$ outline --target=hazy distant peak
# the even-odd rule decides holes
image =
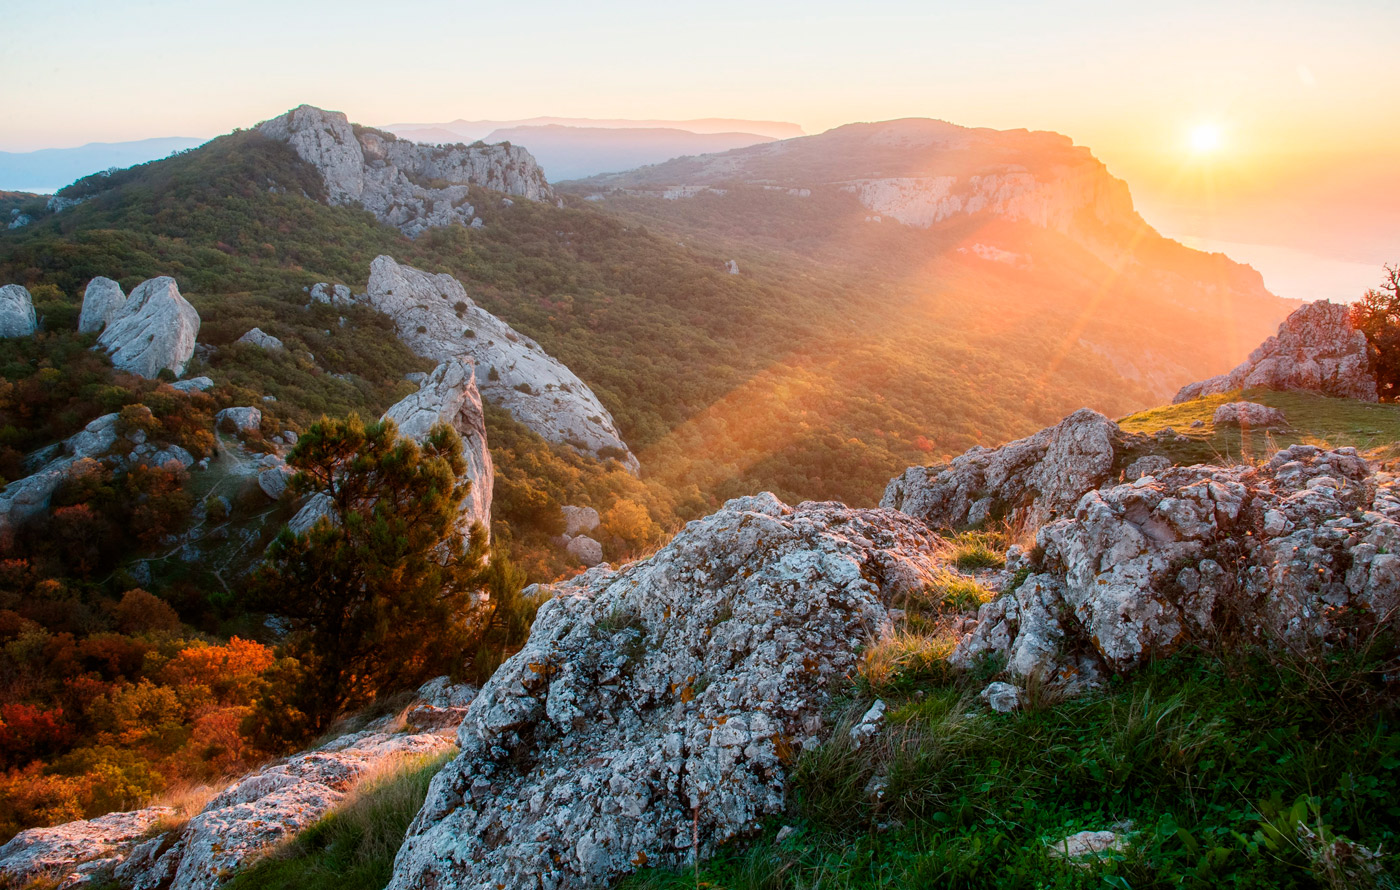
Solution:
[[[800,126],[790,122],[716,118],[681,120],[637,119],[601,119],[544,116],[526,119],[506,120],[474,120],[458,119],[450,122],[402,123],[384,125],[380,128],[417,141],[474,141],[484,138],[496,130],[528,126],[556,126],[601,129],[675,129],[701,135],[733,133],[750,133],[775,139],[788,139],[806,135]]]

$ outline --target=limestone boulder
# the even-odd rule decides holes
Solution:
[[[236,342],[250,344],[268,350],[281,350],[285,349],[283,342],[278,338],[263,332],[259,327],[254,327],[239,338]]]
[[[432,427],[441,422],[452,426],[460,435],[471,488],[462,508],[459,527],[464,536],[474,523],[480,523],[485,530],[490,531],[492,492],[494,485],[494,466],[487,446],[483,406],[476,384],[474,367],[470,361],[458,358],[442,362],[421,383],[418,391],[392,406],[384,415],[384,419],[395,421],[401,434],[422,442]]]
[[[945,465],[910,468],[888,484],[880,506],[899,510],[936,528],[949,529],[978,525],[990,519],[1005,518],[1030,530],[1071,509],[1083,494],[1112,478],[1116,460],[1133,440],[1108,418],[1090,409],[1080,409],[1056,425],[996,449],[974,448]]]
[[[1237,426],[1250,429],[1272,429],[1283,428],[1287,426],[1285,415],[1281,410],[1257,403],[1246,401],[1236,401],[1219,406],[1213,414],[1212,421],[1216,426]]]
[[[566,547],[567,552],[574,556],[583,566],[590,567],[598,565],[604,561],[604,557],[601,544],[592,538],[585,535],[577,535],[570,539]]]
[[[565,524],[564,535],[570,537],[581,534],[589,534],[598,528],[601,520],[598,511],[591,507],[582,507],[566,505],[561,508]]]
[[[37,329],[37,319],[31,295],[26,288],[20,285],[11,284],[0,287],[0,337],[8,338],[34,335]]]
[[[590,388],[562,363],[548,354],[538,343],[521,334],[471,300],[462,284],[447,274],[430,274],[398,263],[388,256],[380,256],[373,261],[366,294],[359,299],[394,319],[400,339],[415,353],[439,362],[462,358],[472,359],[477,369],[476,383],[483,398],[510,411],[514,417],[549,441],[568,444],[588,454],[615,457],[633,472],[640,466],[622,439],[611,416]]]
[[[210,377],[204,376],[201,376],[175,382],[170,385],[178,391],[185,392],[201,392],[209,390],[214,386],[214,382]]]
[[[700,856],[710,855],[724,842],[757,831],[763,819],[784,811],[788,757],[828,735],[823,708],[856,664],[859,645],[886,625],[889,599],[921,589],[935,573],[937,540],[922,524],[892,510],[855,510],[831,503],[788,506],[766,494],[729,502],[715,515],[691,523],[656,555],[618,570],[599,566],[551,589],[523,650],[507,661],[476,695],[458,732],[460,754],[436,777],[395,863],[391,890],[455,887],[603,888],[643,864],[674,868],[689,862],[697,830]]]
[[[230,429],[245,434],[259,430],[262,419],[262,413],[260,409],[254,406],[240,406],[221,409],[215,416],[216,427],[223,429]]]
[[[1040,676],[1069,684],[1094,684],[1106,674],[1127,672],[1192,640],[1212,640],[1228,630],[1270,645],[1325,645],[1346,634],[1334,621],[1353,612],[1393,617],[1400,607],[1400,484],[1392,474],[1376,471],[1351,448],[1326,450],[1297,444],[1258,466],[1177,466],[1125,483],[1085,492],[1071,513],[1043,526],[1036,535],[1041,556],[1022,585],[980,608],[977,625],[950,657],[953,664],[970,667],[991,656],[1003,660],[1011,676]]]
[[[120,314],[128,299],[117,282],[107,277],[98,276],[90,281],[85,289],[80,314],[78,329],[80,333],[100,333],[114,317]]]
[[[193,355],[200,324],[198,312],[181,296],[174,278],[161,277],[146,281],[136,287],[120,309],[112,315],[98,341],[98,346],[107,350],[117,368],[151,379],[156,378],[163,369],[180,376]]]
[[[1352,326],[1347,305],[1318,301],[1299,307],[1281,324],[1277,335],[1269,338],[1251,353],[1245,361],[1229,373],[1187,385],[1179,391],[1173,401],[1179,403],[1203,396],[1252,387],[1280,390],[1312,391],[1332,396],[1374,402],[1378,400],[1376,382],[1369,369],[1368,345],[1365,335]]]

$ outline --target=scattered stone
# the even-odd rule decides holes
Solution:
[[[1112,831],[1093,831],[1087,830],[1072,834],[1062,839],[1047,844],[1051,855],[1068,861],[1077,866],[1086,867],[1106,853],[1123,851],[1127,845],[1128,835]]]
[[[79,333],[100,333],[114,317],[120,314],[128,299],[117,282],[109,278],[99,276],[90,281],[84,291],[78,327]]]
[[[1262,404],[1246,401],[1237,401],[1221,405],[1214,412],[1212,422],[1216,425],[1238,426],[1251,429],[1274,429],[1286,427],[1287,423],[1283,411]]]
[[[206,391],[214,386],[214,381],[205,375],[175,382],[170,385],[178,391],[187,392],[197,391],[201,392]]]
[[[726,262],[726,270],[728,274],[735,275],[741,274],[736,261],[731,259]]]
[[[561,510],[565,521],[564,535],[571,537],[579,534],[588,534],[597,529],[600,523],[600,516],[597,510],[591,507],[563,506]]]
[[[259,327],[255,327],[239,338],[236,342],[254,345],[267,350],[284,350],[285,346],[280,339],[264,332]]]
[[[569,540],[565,549],[585,566],[590,567],[598,565],[604,561],[604,557],[601,544],[597,541],[585,535],[578,535]]]
[[[97,344],[109,352],[115,367],[154,380],[162,370],[169,370],[177,376],[181,375],[194,352],[200,321],[198,313],[181,295],[173,278],[161,277],[146,281],[136,287],[120,309],[112,315]]]
[[[854,510],[832,502],[787,507],[769,493],[728,502],[717,514],[691,523],[656,555],[618,570],[599,566],[551,589],[555,596],[542,605],[525,648],[502,665],[473,701],[457,736],[462,753],[438,775],[395,863],[392,890],[435,887],[600,887],[644,864],[669,869],[689,863],[695,831],[702,858],[724,842],[757,830],[762,819],[785,810],[786,744],[797,751],[818,742],[823,708],[856,661],[858,645],[886,623],[885,603],[923,588],[937,572],[937,539],[919,523],[891,510]]]
[[[883,700],[876,700],[856,725],[851,728],[849,736],[858,748],[878,736],[884,725],[887,706]]]
[[[251,406],[224,408],[215,415],[215,426],[221,429],[231,429],[240,433],[251,433],[260,429],[263,414],[259,408]]]
[[[1277,335],[1269,338],[1251,353],[1247,360],[1229,373],[1187,385],[1178,392],[1172,403],[1179,403],[1200,397],[1251,387],[1261,387],[1280,391],[1293,390],[1311,391],[1333,396],[1372,402],[1378,401],[1376,381],[1369,371],[1368,345],[1364,334],[1351,325],[1348,305],[1318,301],[1299,307],[1281,324]]]
[[[350,288],[342,284],[330,285],[326,283],[318,283],[310,289],[310,294],[313,301],[339,306],[347,306],[353,304],[354,300]],[[341,319],[341,324],[344,325],[344,319]]]
[[[979,694],[979,698],[987,704],[992,711],[1002,714],[1011,713],[1020,707],[1021,690],[1016,686],[1008,682],[997,681],[990,684]]]
[[[37,319],[31,295],[25,287],[15,284],[0,286],[0,337],[5,338],[27,336],[31,336],[37,331]]]

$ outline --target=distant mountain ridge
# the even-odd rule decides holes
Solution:
[[[0,189],[42,193],[50,193],[86,175],[115,167],[124,168],[165,157],[175,152],[197,147],[208,140],[202,138],[184,137],[159,137],[127,142],[96,142],[76,147],[43,149],[27,152],[0,152]]]
[[[660,163],[678,157],[720,152],[775,141],[774,137],[745,132],[701,133],[666,127],[643,128],[579,127],[549,124],[497,129],[485,138],[488,143],[508,142],[528,149],[552,181],[568,180]]]
[[[677,129],[701,135],[735,132],[751,133],[776,139],[787,139],[806,135],[800,126],[791,122],[714,118],[683,120],[631,119],[606,119],[543,116],[526,119],[506,120],[458,120],[438,123],[401,123],[381,125],[379,128],[404,138],[422,142],[471,142],[485,138],[494,131],[526,126],[566,126],[596,129]]]

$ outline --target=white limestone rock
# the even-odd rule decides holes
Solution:
[[[656,555],[617,570],[599,566],[552,588],[554,596],[542,606],[525,647],[502,666],[475,697],[457,734],[461,754],[438,774],[396,860],[391,890],[437,887],[542,887],[554,890],[605,886],[644,863],[668,869],[688,863],[697,825],[700,856],[711,855],[721,843],[757,830],[762,819],[784,811],[786,771],[777,740],[793,740],[798,748],[819,741],[823,708],[856,662],[859,645],[887,623],[886,603],[933,580],[938,542],[921,524],[893,511],[851,509],[832,503],[786,506],[769,493],[728,502],[717,514],[691,523]]]
[[[401,339],[415,353],[438,362],[467,357],[477,365],[476,383],[482,397],[510,411],[522,423],[550,441],[569,444],[586,453],[612,455],[634,472],[640,467],[616,429],[613,419],[589,387],[564,365],[546,353],[538,343],[519,333],[471,300],[462,285],[448,274],[431,274],[397,263],[390,256],[380,256],[373,261],[364,303],[393,318]]]
[[[5,338],[27,336],[31,336],[37,331],[37,319],[31,295],[25,287],[14,283],[0,287],[0,337]]]
[[[163,820],[173,817],[176,811],[169,807],[153,807],[137,811],[113,813],[89,820],[71,822],[48,828],[24,830],[0,848],[0,874],[17,886],[24,886],[29,881],[58,873],[85,874],[89,864],[110,869],[121,863],[135,846]]]
[[[47,511],[53,494],[70,474],[79,461],[103,457],[116,443],[118,438],[116,430],[118,415],[113,413],[94,419],[82,430],[64,442],[62,446],[62,456],[50,461],[33,473],[6,485],[0,493],[0,538],[7,538],[19,524]]]
[[[440,422],[451,425],[460,435],[471,489],[462,507],[459,528],[464,537],[477,522],[489,533],[491,521],[491,505],[494,482],[494,465],[487,446],[483,409],[475,378],[475,369],[470,360],[455,358],[442,362],[421,382],[419,391],[398,402],[385,413],[384,419],[395,421],[401,434],[422,442],[433,426]]]
[[[1090,409],[1080,409],[1056,425],[996,449],[977,447],[943,465],[910,468],[888,484],[880,506],[900,510],[937,528],[954,529],[1001,517],[1032,529],[1071,509],[1084,493],[1110,479],[1118,453],[1130,439],[1113,421]]]
[[[481,186],[532,200],[550,200],[554,194],[541,168],[526,149],[508,144],[437,146],[421,145],[381,132],[352,126],[344,114],[304,105],[257,126],[262,135],[288,143],[302,159],[316,167],[323,177],[331,205],[360,205],[384,222],[414,237],[433,227],[474,224],[475,209],[468,201],[469,186]]]
[[[214,381],[205,375],[175,382],[170,384],[174,389],[184,392],[191,392],[196,391],[201,392],[206,391],[214,386]]]
[[[310,496],[288,523],[288,528],[295,534],[305,534],[323,517],[335,523],[334,504],[330,496],[320,493]]]
[[[1181,466],[1083,494],[1071,513],[1038,529],[1037,544],[1044,555],[1020,588],[980,607],[976,629],[961,641],[949,661],[968,668],[991,654],[1005,658],[1009,675],[1055,677],[1069,686],[1097,683],[1104,672],[1125,673],[1194,639],[1211,639],[1226,617],[1262,643],[1303,645],[1326,642],[1341,631],[1331,622],[1354,607],[1376,615],[1391,615],[1400,607],[1400,509],[1400,482],[1389,473],[1376,472],[1351,447],[1328,451],[1297,444],[1276,454],[1265,466]]]
[[[100,333],[116,315],[120,314],[128,300],[117,281],[99,275],[90,281],[85,289],[80,314],[78,329],[80,333]]]
[[[181,296],[174,278],[161,277],[148,280],[137,286],[120,309],[112,315],[98,342],[98,346],[107,350],[117,368],[151,379],[156,378],[161,370],[170,370],[177,376],[181,375],[193,354],[200,323],[198,312]]]
[[[354,302],[350,288],[342,284],[330,285],[326,283],[318,283],[311,288],[310,294],[313,301],[338,306],[348,306]]]
[[[1001,681],[991,683],[980,692],[979,697],[993,712],[1005,714],[1013,712],[1020,707],[1021,690],[1013,684]]]
[[[254,327],[239,338],[236,342],[250,344],[268,350],[284,350],[285,346],[280,339],[264,332],[259,327]]]
[[[560,509],[565,522],[564,535],[570,537],[581,534],[588,534],[597,529],[601,520],[599,513],[595,508],[566,505]]]
[[[1287,427],[1287,423],[1284,413],[1278,409],[1254,402],[1244,401],[1237,401],[1221,405],[1213,413],[1212,422],[1216,425],[1238,426],[1251,429],[1275,429]]]
[[[1276,390],[1301,390],[1371,402],[1379,401],[1376,382],[1369,369],[1368,343],[1364,334],[1352,326],[1348,306],[1318,301],[1299,307],[1281,324],[1277,335],[1269,338],[1252,352],[1245,361],[1229,373],[1187,385],[1178,392],[1172,403],[1249,387],[1260,387]]]
[[[222,409],[215,416],[215,426],[221,429],[231,429],[244,434],[254,432],[260,429],[262,418],[262,413],[260,409],[254,406],[242,406]]]
[[[585,535],[578,535],[571,538],[566,545],[567,552],[574,556],[581,564],[587,567],[592,567],[600,564],[604,561],[604,557],[601,544],[597,541]]]
[[[296,472],[278,455],[269,454],[263,456],[257,464],[257,479],[259,487],[270,499],[275,500],[279,499],[287,489],[290,480]]]

